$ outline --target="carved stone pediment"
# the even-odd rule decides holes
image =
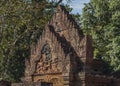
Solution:
[[[59,6],[56,12],[52,18],[45,27],[45,28],[43,31],[41,36],[36,45],[31,47],[31,57],[28,65],[26,69],[26,73],[25,78],[26,76],[26,81],[35,81],[52,82],[53,84],[53,86],[81,86],[82,84],[81,78],[83,78],[83,76],[86,80],[86,76],[85,74],[89,73],[90,68],[91,68],[89,64],[92,62],[93,58],[93,51],[91,37],[87,36],[84,35],[81,28],[80,28],[72,17],[67,11],[63,6]],[[79,76],[79,71],[82,74],[80,75]],[[89,71],[86,73],[84,72]]]

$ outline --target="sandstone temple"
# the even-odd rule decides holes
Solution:
[[[26,63],[25,75],[23,81],[24,82],[44,82],[53,83],[53,85],[51,86],[120,86],[120,80],[114,77],[106,76],[99,71],[99,70],[101,67],[100,66],[102,63],[93,59],[93,54],[92,41],[91,36],[88,36],[84,35],[81,29],[77,24],[70,14],[69,14],[63,6],[58,6],[58,7],[52,18],[47,24],[39,40],[36,45],[32,45],[31,48],[31,55],[30,60],[27,60]]]

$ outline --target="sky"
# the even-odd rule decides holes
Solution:
[[[72,13],[80,13],[81,15],[82,11],[83,6],[84,8],[84,3],[87,3],[91,0],[73,0],[72,2],[68,3],[73,9]],[[66,3],[66,0],[62,1],[65,3]]]

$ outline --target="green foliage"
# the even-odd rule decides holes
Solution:
[[[25,58],[28,58],[29,60],[30,54],[30,45],[38,40],[39,36],[40,36],[45,25],[49,20],[54,12],[55,7],[64,0],[55,1],[57,0],[54,0],[15,0],[0,0],[0,79],[9,80],[9,81],[18,82],[20,81],[21,75],[22,77],[24,73],[25,63]]]
[[[0,10],[1,19],[0,24],[1,28],[0,26],[0,76],[2,79],[14,81],[16,80],[18,81],[21,75],[22,76],[24,72],[24,61],[27,56],[28,58],[30,54],[29,50],[31,42],[32,43],[37,40],[37,39],[41,32],[44,27],[45,23],[49,20],[50,16],[51,15],[47,16],[47,15],[45,11],[47,4],[48,3],[44,0],[45,1],[39,1],[39,3],[30,2],[23,0],[10,0],[6,1],[2,0],[4,1],[0,1],[1,5]]]
[[[83,10],[82,19],[82,26],[85,33],[88,34],[92,35],[93,39],[94,51],[94,57],[96,58],[100,58],[108,62],[109,64],[113,69],[114,70],[120,70],[120,38],[120,29],[119,31],[120,25],[120,7],[119,3],[120,4],[119,0],[92,0],[87,4],[85,4],[85,6]]]

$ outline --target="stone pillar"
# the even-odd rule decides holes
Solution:
[[[86,86],[85,79],[85,72],[79,72],[78,75],[79,78],[77,84],[79,84],[75,86]]]
[[[63,74],[63,78],[64,82],[63,81],[64,85],[65,86],[70,86],[70,80],[69,73],[65,73],[67,74]]]
[[[23,82],[31,82],[32,81],[32,77],[30,73],[31,72],[30,69],[31,69],[30,62],[29,60],[25,59],[25,67],[26,65],[25,73],[24,77],[21,78]]]

